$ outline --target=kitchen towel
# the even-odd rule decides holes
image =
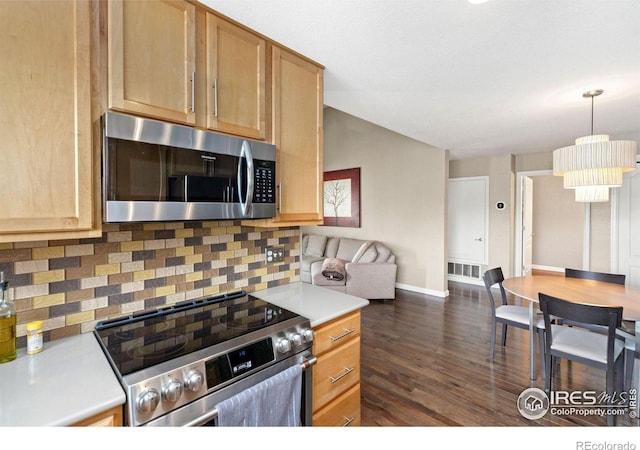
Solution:
[[[218,412],[218,426],[245,426],[249,427],[296,426],[301,426],[302,367],[299,363],[217,404],[216,408]]]
[[[344,279],[345,275],[345,267],[344,263],[341,259],[335,258],[326,258],[322,264],[321,272],[324,277],[331,280],[335,280],[340,281]]]

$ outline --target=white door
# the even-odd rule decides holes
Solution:
[[[640,170],[635,171],[625,175],[623,185],[619,189],[619,213],[618,217],[619,229],[619,245],[618,249],[619,259],[619,263],[618,272],[623,273],[627,275],[627,286],[636,288],[640,288],[640,233],[637,232],[640,230]]]
[[[522,177],[522,241],[523,245],[522,254],[522,276],[530,275],[532,270],[533,235],[533,181],[531,177]]]
[[[474,177],[472,178],[455,178],[449,180],[448,226],[449,236],[449,260],[480,264],[487,264],[487,231],[488,209],[488,177]]]

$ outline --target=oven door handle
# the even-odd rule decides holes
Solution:
[[[213,409],[209,411],[195,419],[182,425],[182,426],[187,427],[196,427],[201,426],[205,424],[213,419],[217,417],[218,413],[217,408],[213,408]],[[307,369],[317,363],[317,358],[314,356],[306,360],[301,363],[302,369],[303,371]]]

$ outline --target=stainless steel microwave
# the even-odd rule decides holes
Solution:
[[[275,146],[269,144],[197,129],[185,126],[108,111],[102,118],[103,140],[103,183],[104,221],[108,223],[270,218],[275,216]]]

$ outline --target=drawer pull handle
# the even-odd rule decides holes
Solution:
[[[351,418],[345,417],[346,421],[345,422],[342,426],[342,427],[346,427],[350,425],[355,419],[356,418]]]
[[[345,332],[338,336],[330,336],[330,341],[333,342],[334,342],[343,338],[355,332],[355,329],[346,329]]]
[[[331,381],[331,383],[335,383],[350,373],[354,370],[353,366],[352,368],[345,368],[344,372],[343,372],[339,375],[336,377],[329,377]]]

